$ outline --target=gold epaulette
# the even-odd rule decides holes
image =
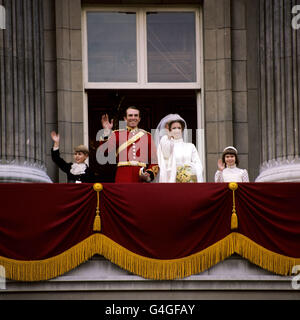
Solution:
[[[113,130],[113,132],[126,131],[126,129],[115,129],[117,130]]]
[[[153,167],[146,170],[146,171],[150,171],[154,174],[154,178],[158,173],[159,169],[159,167],[160,166],[157,165],[153,166]]]
[[[143,129],[138,129],[141,131],[147,134],[151,135],[151,133]]]

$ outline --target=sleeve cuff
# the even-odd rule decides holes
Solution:
[[[155,180],[154,179],[154,173],[150,170],[146,170],[146,172],[150,174],[151,181]]]

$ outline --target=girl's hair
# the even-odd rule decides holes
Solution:
[[[235,149],[229,148],[225,148],[227,149],[223,152],[222,157],[222,161],[226,166],[225,159],[225,155],[230,154],[230,155],[234,155],[235,157],[235,163],[237,167],[239,165],[239,161],[237,153]]]

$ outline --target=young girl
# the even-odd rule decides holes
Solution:
[[[248,173],[246,169],[241,169],[237,167],[239,164],[238,153],[237,149],[231,146],[227,146],[223,151],[222,157],[223,158],[218,160],[218,169],[216,173],[215,174],[215,182],[249,182],[249,180]]]
[[[51,137],[54,142],[53,148],[51,149],[51,153],[52,159],[58,166],[61,170],[67,174],[68,183],[85,183],[94,182],[94,176],[87,164],[85,162],[89,154],[88,150],[84,145],[80,145],[74,148],[74,163],[68,163],[60,157],[59,147],[59,143],[60,137],[56,132],[52,131],[51,133]]]

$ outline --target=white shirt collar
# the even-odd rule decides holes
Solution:
[[[178,143],[183,142],[183,138],[179,138],[181,139],[173,139],[174,143]]]
[[[70,172],[74,175],[84,174],[87,167],[86,163],[73,163],[71,167],[71,168]]]

